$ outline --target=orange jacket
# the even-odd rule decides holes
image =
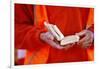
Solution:
[[[61,31],[65,36],[74,34],[81,31],[86,28],[87,24],[88,17],[90,9],[88,8],[69,7],[47,6],[37,6],[21,4],[15,4],[15,48],[21,49],[19,48],[25,49],[27,50],[27,54],[25,58],[25,63],[23,64],[32,64],[47,63],[64,62],[69,62],[84,61],[89,60],[88,58],[87,49],[84,49],[79,46],[75,45],[75,46],[66,51],[64,50],[60,50],[53,48],[44,42],[40,40],[39,36],[40,34],[41,33],[46,31],[42,22],[46,20],[53,24],[56,24],[59,28]]]

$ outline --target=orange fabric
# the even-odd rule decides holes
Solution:
[[[82,23],[81,11],[80,13],[80,8],[74,7],[75,8],[71,7],[62,7],[58,6],[60,7],[56,6],[47,6],[46,9],[47,7],[48,18],[50,23],[55,24],[58,26],[61,31],[65,36],[70,35],[72,35],[83,30],[82,27],[84,23],[83,21]],[[51,48],[50,51],[48,62],[48,63],[57,62],[71,62],[82,61],[86,61],[88,59],[87,56],[86,49],[83,49],[79,47],[81,46],[73,45],[75,46],[66,51],[62,50],[58,50],[54,48]]]
[[[87,23],[87,28],[91,27],[94,23],[94,9],[92,7],[89,12]]]
[[[94,49],[88,49],[87,51],[88,55],[88,59],[89,61],[93,61],[94,59]]]
[[[34,22],[34,16],[33,18],[34,15],[33,10],[34,12],[33,5],[18,4],[15,4],[15,48],[18,49],[26,49],[27,51],[28,54],[25,55],[28,56],[28,58],[26,57],[25,56],[25,61],[24,63],[27,64],[29,64],[25,62],[30,58],[28,51],[29,52],[30,52],[34,54],[35,52],[36,54],[39,49],[40,53],[40,54],[43,53],[43,55],[47,55],[46,56],[43,61],[42,59],[41,61],[39,59],[38,64],[39,62],[39,61],[45,63],[46,59],[47,61],[48,55],[46,53],[42,52],[40,52],[44,49],[45,49],[44,51],[48,51],[48,49],[48,47],[46,43],[42,42],[39,37],[39,36],[41,32],[45,32],[46,31],[45,28],[44,28],[41,26],[35,25]],[[40,56],[44,57],[42,55]],[[32,60],[34,61],[33,58]],[[44,48],[47,48],[47,49],[46,49]],[[20,63],[20,60],[19,61]]]
[[[83,22],[83,18],[88,17],[86,16],[82,16],[84,11],[81,11],[81,9],[77,7],[70,7],[46,6],[40,6],[24,5],[16,4],[15,7],[16,8],[15,15],[15,48],[22,48],[27,50],[27,55],[26,55],[24,64],[34,64],[47,63],[64,62],[69,62],[84,61],[88,60],[88,57],[87,50],[82,48],[81,47],[76,45],[68,50],[67,51],[63,50],[60,50],[53,48],[44,42],[40,40],[39,35],[40,37],[40,33],[45,32],[46,32],[46,29],[44,28],[43,21],[48,21],[48,19],[50,23],[55,24],[58,26],[61,31],[65,36],[70,35],[72,35],[76,33],[81,31],[87,27],[83,27],[83,25],[86,26],[86,23],[84,23],[88,20],[86,19],[85,18]],[[33,11],[35,11],[35,14],[33,14]],[[88,10],[90,9],[84,8]],[[84,12],[87,13],[88,16],[88,12]],[[30,58],[31,59],[31,63],[30,60]],[[32,9],[35,8],[34,10]],[[34,57],[32,58],[30,57]],[[33,17],[34,16],[36,17]]]
[[[27,51],[27,57],[26,55],[24,64],[35,64],[46,63],[47,59],[49,54],[48,55],[49,51],[49,47],[47,46],[43,48],[42,48],[38,51],[33,52]],[[35,26],[43,26],[43,22],[46,21],[48,21],[46,10],[45,6],[41,6],[37,5],[38,6],[34,6],[34,20]],[[30,56],[30,57],[29,58],[29,56]]]
[[[34,11],[35,17],[34,15],[35,19],[36,20],[34,20],[37,25],[43,25],[44,20],[45,21],[48,21],[47,12],[46,11],[46,7],[44,6],[37,5],[33,8],[36,9]]]
[[[26,57],[25,56],[25,60],[24,64],[39,64],[46,63],[48,58],[47,58],[49,54],[49,47],[47,46],[43,48],[38,51],[32,52],[28,51]]]
[[[91,9],[90,10],[87,22],[87,28],[91,27],[94,23],[94,9],[93,8]],[[88,56],[88,60],[93,61],[94,59],[94,48],[90,48],[88,49],[87,50]],[[92,46],[93,46],[93,45],[92,44]]]

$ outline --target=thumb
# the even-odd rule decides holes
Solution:
[[[86,34],[86,30],[84,30],[78,33],[76,33],[76,35],[81,36],[85,35]]]
[[[54,36],[49,32],[47,32],[46,35],[47,38],[53,40],[54,40]]]

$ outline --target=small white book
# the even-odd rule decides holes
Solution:
[[[50,24],[46,22],[44,22],[45,27],[47,28],[50,33],[51,31],[51,33],[55,38],[57,41],[60,41],[60,45],[65,45],[73,43],[78,42],[80,38],[78,35],[74,35],[66,36],[64,38],[64,36],[61,32],[56,25]]]

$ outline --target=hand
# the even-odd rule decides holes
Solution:
[[[91,31],[87,30],[84,30],[78,33],[75,34],[79,36],[83,38],[82,39],[81,38],[77,44],[83,46],[81,47],[86,48],[90,47],[93,41],[93,33]]]
[[[47,33],[41,33],[40,36],[41,41],[42,40],[51,46],[58,49],[63,49],[65,47],[60,46],[60,44],[59,43],[54,41],[54,36],[49,32],[45,32]]]
[[[60,45],[59,42],[58,42],[54,40],[54,36],[49,32],[45,32],[47,33],[41,33],[40,36],[41,41],[42,40],[51,46],[57,49],[62,49],[66,50],[73,46],[73,44],[70,44],[63,46]]]

